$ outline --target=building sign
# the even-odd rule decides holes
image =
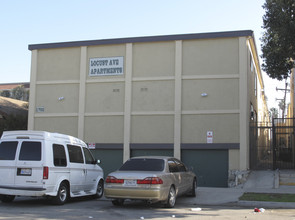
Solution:
[[[89,67],[89,76],[99,76],[118,75],[123,75],[124,71],[124,61],[123,57],[109,57],[105,58],[90,58]]]
[[[207,143],[213,143],[213,131],[207,131]]]

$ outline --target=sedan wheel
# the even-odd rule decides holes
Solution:
[[[196,179],[194,179],[191,192],[190,193],[191,198],[192,197],[196,197],[196,186],[197,184]]]
[[[166,207],[171,208],[173,208],[175,204],[176,200],[176,192],[174,187],[172,186],[171,185],[169,192],[167,201],[166,206]]]
[[[114,199],[116,200],[112,200],[112,204],[116,206],[122,206],[124,203],[124,199]]]

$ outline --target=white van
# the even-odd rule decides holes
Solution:
[[[12,202],[16,196],[45,196],[51,198],[53,203],[60,205],[64,204],[69,197],[74,197],[92,195],[99,199],[103,194],[104,184],[102,168],[99,166],[84,142],[77,138],[70,136],[57,133],[53,133],[42,131],[4,131],[0,141],[0,200],[3,202]]]

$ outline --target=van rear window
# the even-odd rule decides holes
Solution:
[[[12,142],[1,142],[0,145],[0,160],[14,160],[15,158],[17,146],[18,142],[14,141]]]
[[[19,160],[24,161],[41,161],[41,142],[29,142],[25,141],[24,143],[23,141],[21,148],[19,158]]]

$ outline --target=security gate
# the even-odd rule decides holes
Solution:
[[[283,119],[279,119],[275,118],[277,119],[273,119],[273,147],[274,151],[273,158],[273,163],[274,169],[294,169],[295,167],[295,150],[294,133],[295,129],[294,118],[289,118],[282,120]]]
[[[252,170],[269,169],[295,169],[295,122],[295,118],[280,119],[282,118],[274,118],[272,124],[250,124],[250,167]]]

